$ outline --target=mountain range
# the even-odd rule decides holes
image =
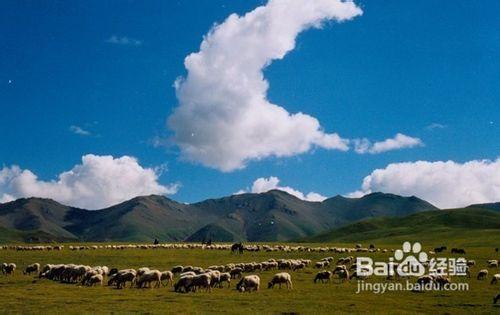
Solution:
[[[337,196],[321,202],[307,202],[280,190],[274,190],[258,194],[248,193],[207,200],[191,204],[179,203],[163,196],[154,195],[137,197],[102,210],[86,210],[63,205],[50,199],[34,198],[23,198],[0,205],[0,240],[39,241],[63,241],[67,240],[90,241],[150,241],[155,238],[164,241],[283,241],[311,236],[361,219],[380,216],[402,216],[425,210],[436,209],[432,204],[415,197],[403,197],[391,194],[375,193],[359,198],[348,198]]]
[[[38,242],[61,241],[151,241],[156,238],[162,241],[255,241],[286,241],[312,237],[361,220],[384,217],[402,217],[426,211],[439,209],[418,197],[404,197],[392,194],[374,193],[358,198],[349,198],[337,196],[318,202],[305,201],[280,190],[272,190],[261,194],[248,193],[236,195],[189,204],[180,203],[165,197],[156,195],[141,196],[101,210],[86,210],[63,205],[50,199],[34,198],[23,198],[0,205],[0,242],[25,241]],[[480,205],[485,209],[492,205]]]

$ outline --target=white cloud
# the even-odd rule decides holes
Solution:
[[[91,209],[97,209],[113,205],[140,195],[159,194],[173,194],[177,192],[179,184],[172,184],[165,186],[158,183],[158,171],[151,168],[143,168],[135,158],[127,156],[116,158],[109,156],[99,156],[90,154],[82,157],[82,164],[75,165],[71,170],[61,173],[56,180],[48,181],[39,180],[35,174],[29,170],[24,170],[17,166],[3,167],[0,171],[0,202],[5,202],[23,197],[37,197],[50,198],[67,205]]]
[[[91,132],[87,130],[86,130],[81,127],[75,125],[71,125],[69,129],[69,130],[75,134],[76,134],[84,136],[90,136],[91,134]]]
[[[142,45],[142,41],[132,38],[124,36],[121,37],[119,36],[114,35],[112,36],[106,40],[107,43],[119,45],[125,45],[138,46]]]
[[[373,192],[383,192],[409,196],[414,195],[426,200],[441,208],[461,207],[476,203],[500,202],[500,158],[495,161],[485,160],[473,160],[462,164],[452,161],[441,161],[433,162],[423,161],[389,164],[386,168],[373,171],[370,175],[364,178],[361,190],[350,194],[351,197],[356,197]]]
[[[448,126],[438,123],[433,123],[429,124],[429,125],[425,127],[425,129],[430,131],[438,129],[443,129],[447,127]]]
[[[415,147],[424,145],[421,139],[412,137],[399,133],[392,138],[387,139],[383,141],[372,143],[366,138],[353,140],[355,152],[362,154],[368,153],[372,154],[376,154],[385,152],[389,151]]]
[[[320,28],[324,22],[332,20],[337,22],[348,20],[362,14],[362,10],[351,1],[329,0],[271,0],[264,6],[259,7],[243,16],[232,14],[222,24],[214,26],[205,37],[198,52],[188,55],[185,60],[187,76],[176,81],[175,86],[179,105],[168,119],[168,125],[175,133],[173,140],[180,147],[182,158],[224,171],[229,171],[244,168],[248,161],[261,159],[272,156],[283,157],[304,153],[316,147],[346,151],[348,147],[348,140],[342,139],[337,133],[325,133],[317,119],[301,112],[292,114],[282,107],[271,103],[267,100],[268,81],[264,78],[263,69],[270,65],[273,60],[281,59],[294,48],[297,35],[304,30],[311,28]]]
[[[272,176],[268,178],[259,178],[255,180],[250,191],[250,192],[255,193],[261,193],[266,192],[272,190],[279,190],[284,191],[300,199],[308,201],[322,201],[328,198],[320,194],[313,192],[309,192],[307,195],[297,190],[287,186],[279,186],[280,179],[276,177]],[[249,192],[247,190],[240,190],[235,194],[240,194]]]

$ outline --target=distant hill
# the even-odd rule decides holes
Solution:
[[[500,242],[500,212],[478,208],[467,207],[462,209],[440,210],[420,212],[403,217],[379,217],[367,219],[346,225],[312,237],[303,239],[304,242],[350,243],[354,242],[399,243],[405,241],[431,242],[431,243],[452,241],[457,245],[473,242],[478,242],[474,245],[488,245],[497,246]]]
[[[334,197],[321,202],[307,202],[280,190],[274,190],[260,194],[244,194],[215,199],[211,199],[192,204],[182,204],[164,197],[155,195],[138,197],[105,209],[92,211],[65,206],[49,199],[33,198],[21,199],[0,205],[0,241],[17,240],[32,241],[69,240],[92,241],[150,241],[155,238],[165,241],[239,241],[285,241],[314,235],[362,219],[383,216],[403,216],[413,213],[436,208],[427,202],[415,197],[403,197],[391,194],[375,193],[359,198]]]
[[[480,208],[492,210],[496,211],[500,211],[500,202],[496,202],[498,203],[490,203],[478,204],[474,204],[468,207],[469,208]]]

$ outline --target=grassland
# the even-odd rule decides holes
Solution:
[[[70,251],[66,249],[60,252],[45,252],[4,250],[0,251],[0,261],[16,262],[18,270],[14,276],[0,276],[1,313],[121,313],[125,312],[154,313],[279,313],[314,313],[318,314],[335,312],[364,313],[496,313],[500,312],[500,305],[493,306],[492,297],[499,292],[500,285],[492,285],[487,281],[469,280],[470,290],[466,292],[388,292],[378,295],[371,292],[362,292],[357,295],[357,280],[346,283],[314,284],[313,279],[317,269],[310,268],[291,273],[294,284],[294,290],[279,289],[269,290],[264,286],[276,271],[259,272],[264,285],[258,293],[239,293],[234,288],[214,289],[212,293],[199,292],[186,294],[174,293],[170,287],[157,289],[129,289],[119,290],[108,287],[83,287],[73,284],[64,284],[44,279],[40,280],[33,277],[22,275],[21,268],[33,262],[46,263],[69,263],[95,265],[103,265],[120,268],[137,268],[145,266],[166,270],[177,264],[203,266],[233,262],[243,262],[262,261],[271,258],[305,258],[315,260],[332,255],[337,259],[343,255],[329,253],[283,252],[246,252],[242,255],[232,254],[228,251],[147,249]],[[492,247],[467,247],[467,258],[476,260],[479,265],[472,270],[473,275],[486,264],[487,259],[498,258]],[[368,254],[374,258],[386,260],[391,252]],[[392,244],[386,248],[398,248]],[[466,281],[457,278],[453,281]],[[427,245],[426,250],[433,248]]]

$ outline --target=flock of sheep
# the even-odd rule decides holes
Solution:
[[[211,244],[179,243],[167,243],[163,244],[147,244],[97,245],[71,245],[66,248],[72,251],[93,250],[99,250],[103,249],[108,250],[145,249],[191,249],[214,250],[222,250],[226,251],[231,249],[232,245],[228,244]],[[358,244],[354,248],[338,247],[329,247],[323,246],[319,247],[307,246],[275,245],[260,244],[258,245],[245,245],[243,250],[251,252],[263,251],[270,252],[332,252],[337,253],[360,252],[388,252],[388,249],[375,248],[372,244],[369,248],[365,248]],[[0,250],[35,251],[49,251],[53,250],[58,251],[65,249],[64,245],[51,246],[43,245],[30,246],[24,245],[7,245],[0,246]]]
[[[291,272],[295,272],[306,268],[314,268],[319,269],[312,280],[316,283],[329,283],[334,277],[341,282],[363,278],[355,273],[357,268],[354,256],[340,257],[334,265],[334,257],[329,256],[315,262],[308,259],[271,259],[261,262],[239,263],[231,263],[224,265],[215,265],[205,268],[193,266],[175,266],[169,270],[162,271],[145,267],[137,269],[125,269],[109,268],[105,266],[90,266],[70,264],[47,264],[42,267],[39,263],[30,264],[23,269],[23,274],[28,275],[35,274],[37,278],[76,284],[84,286],[101,286],[105,284],[121,289],[127,286],[139,288],[155,288],[172,286],[174,291],[180,293],[196,292],[203,290],[209,292],[214,288],[230,287],[232,281],[237,281],[235,288],[241,292],[258,291],[261,287],[261,277],[256,273],[273,270],[279,271],[269,279],[267,287],[272,288],[284,285],[289,289],[293,288]],[[359,252],[386,252],[390,250],[376,248],[372,245],[368,248],[364,248],[359,245],[353,248],[296,246],[278,245],[252,245],[244,247],[246,251],[321,252],[350,253]],[[108,245],[68,246],[68,250],[129,249],[192,249],[225,250],[231,249],[231,245],[221,244],[181,244],[133,245]],[[421,284],[436,283],[441,286],[452,281],[449,277],[427,274],[416,279],[417,283]],[[0,249],[8,249],[22,251],[36,250],[57,251],[63,250],[65,246],[2,246]],[[498,260],[493,259],[486,262],[487,268],[481,269],[477,272],[477,280],[485,280],[489,278],[489,269],[498,269]],[[17,267],[15,263],[3,263],[0,268],[3,275],[13,275]],[[472,260],[466,260],[467,276],[471,277],[470,268],[476,267],[476,262]],[[490,283],[494,285],[500,282],[500,273],[493,273]],[[500,299],[497,295],[494,299],[495,303]]]

